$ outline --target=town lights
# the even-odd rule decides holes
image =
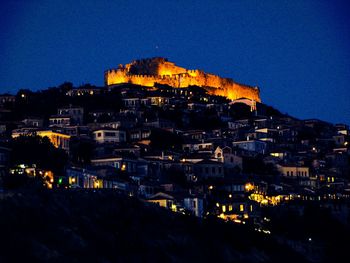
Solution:
[[[254,187],[251,183],[247,183],[246,185],[245,183],[245,189],[246,191],[250,191],[254,189]]]

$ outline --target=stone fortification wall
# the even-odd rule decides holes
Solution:
[[[260,98],[259,89],[256,87],[252,87],[234,82],[232,79],[226,78],[222,78],[216,75],[206,73],[200,70],[188,70],[178,66],[173,63],[168,61],[164,58],[153,58],[149,59],[137,60],[125,65],[126,66],[120,65],[118,69],[109,70],[105,72],[105,84],[109,85],[125,83],[130,83],[152,87],[156,83],[169,85],[173,87],[187,87],[191,85],[196,85],[204,88],[209,87],[208,90],[209,94],[224,96],[230,99],[246,98],[261,102]]]

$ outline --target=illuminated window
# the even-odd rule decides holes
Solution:
[[[244,210],[244,205],[242,204],[240,204],[240,211],[243,212]]]

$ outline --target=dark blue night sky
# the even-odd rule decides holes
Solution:
[[[225,77],[230,77],[238,82],[260,87],[262,100],[286,113],[301,118],[317,118],[332,122],[344,122],[350,125],[350,28],[349,7],[346,1],[272,1],[175,1],[122,1],[82,0],[66,1],[14,0],[7,3],[2,2],[0,12],[0,92],[15,92],[22,87],[36,90],[58,85],[66,81],[73,82],[76,86],[87,83],[103,86],[103,76],[104,70],[135,59],[158,56],[163,56],[181,66],[192,69],[196,68]]]

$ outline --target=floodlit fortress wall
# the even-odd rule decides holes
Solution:
[[[178,66],[164,58],[158,57],[154,58],[137,60],[125,65],[119,65],[118,69],[112,69],[105,72],[105,85],[111,85],[125,83],[130,83],[144,86],[153,87],[155,83],[166,84],[173,87],[184,88],[193,85],[199,86],[205,88],[209,94],[224,96],[232,100],[242,98],[246,98],[260,102],[259,88],[236,83],[231,78],[222,78],[216,75],[206,73],[200,70],[189,70]]]

